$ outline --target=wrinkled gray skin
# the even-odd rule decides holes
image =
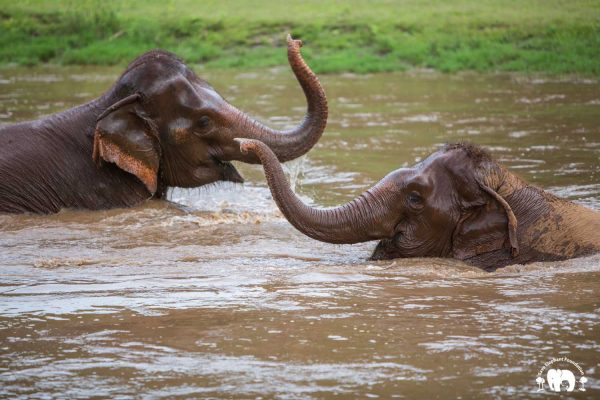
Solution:
[[[559,198],[525,182],[494,161],[488,152],[476,146],[464,143],[447,145],[411,168],[402,168],[392,172],[370,189],[351,202],[331,209],[315,209],[304,204],[292,191],[274,154],[261,141],[240,139],[242,151],[257,154],[263,165],[269,186],[276,203],[289,222],[306,235],[318,240],[331,243],[355,243],[373,240],[380,240],[372,256],[376,260],[411,257],[451,257],[488,270],[511,264],[560,260],[588,255],[600,252],[600,213],[577,204]]]
[[[288,37],[288,58],[292,69],[305,94],[308,106],[305,118],[296,128],[285,131],[274,130],[254,120],[225,101],[215,90],[172,54],[162,51],[151,51],[133,61],[111,89],[100,97],[86,104],[34,121],[20,123],[0,128],[0,212],[18,213],[23,212],[52,213],[64,208],[103,209],[136,205],[151,197],[160,198],[168,186],[195,187],[218,181],[242,182],[242,178],[229,161],[259,162],[254,155],[241,153],[234,137],[254,138],[266,142],[282,162],[304,155],[319,140],[326,125],[328,109],[325,94],[317,79],[300,55],[301,42]]]

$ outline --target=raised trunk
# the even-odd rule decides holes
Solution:
[[[303,233],[314,239],[329,243],[346,244],[393,237],[396,221],[389,217],[392,199],[387,192],[385,179],[349,203],[335,208],[325,209],[316,209],[308,206],[301,201],[291,189],[287,182],[280,164],[274,154],[267,145],[255,140],[238,139],[242,153],[251,152],[257,156],[263,165],[268,183],[272,194],[279,208],[291,224]]]
[[[307,112],[301,124],[293,129],[281,131],[272,129],[250,118],[244,113],[231,106],[231,114],[233,119],[237,121],[236,127],[230,131],[231,139],[238,137],[260,140],[271,148],[281,162],[292,160],[305,154],[317,143],[326,127],[328,112],[327,102],[325,93],[318,79],[305,62],[300,53],[300,48],[303,43],[299,40],[294,40],[288,34],[288,59],[291,67],[306,96],[307,104]],[[240,154],[236,148],[229,158],[252,163],[258,163],[256,156]]]

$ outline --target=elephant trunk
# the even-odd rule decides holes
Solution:
[[[324,242],[340,244],[348,244],[393,237],[396,224],[389,216],[392,203],[392,198],[388,192],[386,183],[382,181],[369,190],[347,204],[338,207],[327,209],[315,209],[304,204],[290,188],[287,182],[280,164],[275,155],[265,144],[255,140],[238,139],[242,153],[250,152],[256,155],[263,165],[268,183],[273,197],[279,208],[291,224],[303,233],[312,238]]]
[[[325,93],[318,79],[305,62],[300,53],[301,41],[292,39],[289,34],[287,38],[288,48],[288,60],[293,71],[304,92],[308,103],[307,112],[301,124],[290,130],[280,131],[270,128],[252,119],[246,114],[230,106],[232,115],[237,122],[230,133],[232,139],[238,137],[258,140],[268,145],[282,163],[299,157],[305,154],[317,143],[326,127],[328,112],[328,107]],[[253,154],[240,154],[237,148],[230,158],[251,163],[259,163],[258,159]]]

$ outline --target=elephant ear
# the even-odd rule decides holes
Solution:
[[[453,256],[458,259],[464,260],[482,254],[504,248],[507,240],[511,248],[511,257],[517,257],[519,250],[517,235],[517,220],[509,204],[496,192],[484,184],[479,183],[479,187],[490,197],[467,209],[452,236]]]
[[[113,163],[123,170],[136,176],[146,187],[153,196],[156,191],[160,157],[160,149],[157,130],[153,122],[147,118],[138,110],[140,105],[136,103],[140,95],[132,95],[116,103],[103,112],[98,119],[94,134],[93,159],[100,166],[104,161]]]

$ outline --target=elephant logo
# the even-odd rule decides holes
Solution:
[[[570,370],[566,369],[549,369],[547,373],[547,381],[550,389],[556,392],[560,392],[562,389],[563,383],[567,382],[566,391],[571,393],[574,389],[576,380],[574,374]]]
[[[580,391],[585,391],[585,384],[587,380],[581,367],[573,361],[565,357],[554,358],[545,364],[540,370],[536,379],[538,386],[537,392],[546,390],[545,383],[547,383],[550,391],[559,392],[564,391],[569,392],[573,392],[576,388]],[[581,375],[578,381],[575,375],[570,369],[564,368],[550,368],[554,363],[564,367],[566,363],[567,363],[576,368],[576,371]]]

